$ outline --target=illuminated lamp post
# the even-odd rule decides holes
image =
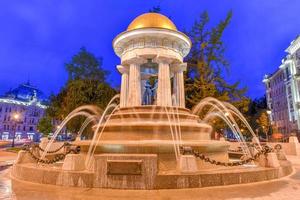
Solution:
[[[16,131],[17,122],[18,123],[20,118],[20,114],[18,113],[14,113],[13,116],[14,125],[13,126],[13,134],[12,147],[16,146],[15,145],[15,141]]]
[[[267,110],[266,112],[267,112],[269,119],[269,124],[268,122],[269,127],[267,132],[266,133],[266,142],[268,142],[268,133],[270,130],[272,136],[272,132],[271,119],[271,112],[272,114],[271,110]]]

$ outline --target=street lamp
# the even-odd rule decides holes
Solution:
[[[18,122],[20,118],[20,114],[18,113],[14,113],[13,116],[14,125],[13,126],[13,134],[12,147],[16,146],[15,145],[15,141],[16,131],[16,127]]]
[[[272,111],[270,110],[265,111],[267,112],[269,119],[268,127],[269,126],[267,133],[266,131],[266,142],[268,142],[268,132],[270,131],[272,135],[272,132],[271,119],[271,115]]]

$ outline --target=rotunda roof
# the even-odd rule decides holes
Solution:
[[[157,13],[145,13],[135,18],[130,24],[127,29],[127,31],[128,31],[145,28],[160,28],[172,30],[177,31],[177,29],[174,23],[167,17],[161,14]]]

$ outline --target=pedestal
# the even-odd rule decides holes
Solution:
[[[36,162],[27,151],[21,150],[20,152],[19,150],[17,157],[15,161],[15,164],[28,163],[36,163]]]
[[[73,171],[80,171],[85,170],[85,163],[84,156],[81,154],[70,154],[66,155],[62,168],[62,170]]]
[[[267,153],[267,164],[266,162],[267,166],[265,167],[273,167],[275,168],[280,167],[280,166],[276,153],[270,152],[272,153]]]
[[[289,151],[291,155],[296,155],[296,156],[300,155],[300,147],[298,139],[296,136],[290,136],[289,139],[289,148],[290,146],[289,150],[291,151]]]
[[[197,163],[196,160],[195,156],[191,155],[180,155],[178,166],[178,170],[179,168],[180,172],[187,173],[193,173],[198,171]]]

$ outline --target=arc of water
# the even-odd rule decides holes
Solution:
[[[44,152],[43,153],[41,157],[41,159],[44,159],[46,155],[58,134],[59,134],[64,127],[68,121],[77,116],[83,116],[87,117],[91,116],[91,114],[85,111],[82,111],[78,112],[71,112],[63,121],[60,125],[58,129],[56,130],[51,139],[47,145]]]
[[[94,115],[93,115],[91,116],[90,116],[85,120],[80,129],[77,135],[77,137],[81,137],[82,134],[86,127],[92,122],[97,122],[98,117]]]
[[[256,143],[261,150],[262,148],[259,141],[256,136],[253,130],[247,121],[242,114],[236,107],[231,104],[226,102],[222,102],[228,109],[229,107],[229,112],[231,113],[240,119],[244,125],[245,125],[250,132],[253,138],[255,139]],[[215,106],[212,106],[208,112],[207,113],[213,112],[215,108]],[[244,145],[246,145],[245,143]]]
[[[177,105],[176,108],[175,106],[177,116],[176,117],[177,121],[178,133],[179,144],[182,145],[182,140],[181,129],[181,125],[179,115],[179,108],[177,102],[177,101],[175,97],[176,96],[173,96],[173,100],[175,105]],[[173,112],[174,114],[174,107],[172,107]],[[173,118],[175,117],[173,113]]]
[[[227,121],[225,121],[228,125],[228,121],[232,126],[230,126],[231,130],[235,132],[234,133],[239,142],[242,144],[241,146],[244,152],[247,152],[248,155],[250,152],[248,148],[245,140],[239,128],[237,123],[235,121],[231,121],[230,118],[227,118],[228,114],[228,112],[225,112],[214,104],[213,104],[209,102],[206,104],[212,106],[213,109],[210,110],[206,116],[204,116],[204,118],[211,113],[215,109],[219,111],[220,114],[221,112],[222,118],[220,118]]]
[[[224,116],[230,120],[230,122],[234,124],[234,128],[238,134],[238,138],[237,138],[242,144],[243,142],[242,148],[244,148],[246,152],[250,152],[248,148],[245,140],[241,132],[239,127],[228,108],[220,101],[216,99],[211,97],[208,97],[204,99],[193,109],[193,114],[197,114],[201,111],[202,111],[204,107],[208,105],[213,107],[213,108],[218,110],[219,112],[224,113]]]
[[[240,140],[241,140],[240,135],[236,130],[234,126],[232,124],[223,114],[224,113],[216,112],[211,112],[209,113],[205,116],[204,121],[208,121],[212,118],[216,116],[224,120],[225,122],[231,129],[234,133],[235,136]],[[251,153],[248,149],[248,151],[244,148],[242,148],[244,154],[248,155],[246,156],[251,156]]]
[[[107,124],[107,123],[110,119],[112,113],[114,113],[119,107],[119,106],[115,104],[110,104],[112,105],[107,106],[106,110],[104,111],[103,115],[99,121],[96,128],[94,132],[95,140],[93,139],[92,143],[89,148],[85,163],[86,169],[91,169],[92,157],[94,154],[98,144],[101,138],[103,132]],[[102,127],[101,131],[99,135],[98,134],[100,127],[103,122],[104,116],[106,116],[106,113],[112,108],[114,108],[112,112],[108,117],[103,126]]]
[[[98,124],[101,123],[102,123],[102,120],[103,122],[105,116],[107,112],[110,108],[111,104],[117,99],[120,98],[120,94],[118,94],[114,96],[109,102],[105,109],[100,117],[100,121],[99,119]],[[96,134],[94,134],[93,137],[91,144],[92,146],[93,144],[94,143],[96,138]]]
[[[230,108],[233,113],[240,119],[241,119],[244,124],[245,124],[247,128],[250,132],[251,133],[253,138],[257,138],[256,135],[250,125],[245,118],[238,109],[231,104],[226,102],[224,102],[225,105]],[[262,149],[262,148],[259,141],[257,139],[257,143],[260,149]]]
[[[176,136],[174,134],[171,120],[168,112],[167,107],[164,107],[165,111],[166,112],[169,123],[171,134],[174,148],[176,160],[178,161],[179,155],[180,153],[178,144],[176,144]]]

